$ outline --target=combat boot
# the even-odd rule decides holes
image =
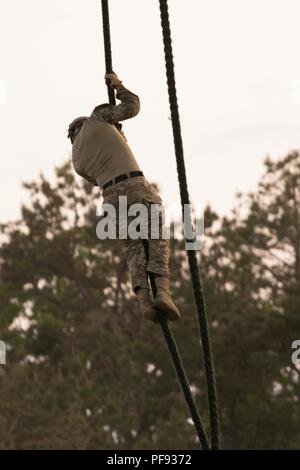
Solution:
[[[143,315],[145,319],[156,322],[157,318],[157,312],[154,306],[154,305],[150,292],[150,290],[144,288],[140,288],[136,293],[139,303],[142,314]]]
[[[155,276],[155,284],[157,289],[157,293],[154,301],[154,305],[156,309],[161,311],[166,314],[167,319],[172,321],[176,321],[180,319],[181,315],[179,310],[174,303],[171,297],[169,282],[168,278],[160,276]]]

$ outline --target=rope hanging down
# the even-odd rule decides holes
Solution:
[[[172,332],[169,327],[167,321],[161,318],[160,323],[168,348],[182,391],[184,395],[187,406],[189,410],[202,447],[205,451],[209,449],[209,442],[202,423],[197,406],[192,395],[189,382],[174,338]]]
[[[186,403],[191,415],[198,437],[203,449],[209,449],[209,443],[194,399],[192,395],[190,387],[175,340],[171,331],[167,323],[164,319],[160,319],[160,323],[165,340],[167,344],[170,355],[183,393],[185,398]],[[106,73],[112,72],[112,58],[111,49],[110,30],[109,15],[108,0],[102,0],[102,13],[103,27],[104,43],[105,57]],[[108,87],[108,93],[110,104],[115,104],[115,98],[114,93],[111,87]],[[150,279],[153,293],[155,297],[156,291],[155,285],[153,279]],[[147,246],[145,246],[146,257],[148,255],[147,250]]]
[[[102,8],[103,30],[104,41],[105,57],[105,61],[106,73],[110,73],[113,71],[112,64],[111,42],[110,33],[109,9],[108,4],[108,0],[102,0]],[[115,105],[116,103],[114,89],[107,84],[108,96],[110,104]]]
[[[204,363],[207,387],[211,434],[211,439],[212,449],[219,449],[220,445],[218,412],[217,397],[214,367],[207,320],[205,303],[198,266],[196,252],[195,250],[187,250],[189,264],[191,275],[195,301],[197,309],[202,345]],[[167,0],[159,0],[164,48],[167,80],[175,150],[182,208],[184,214],[184,207],[188,208],[190,204],[185,165],[179,113],[177,98],[171,35]],[[187,223],[191,227],[191,215],[190,210],[186,210],[185,217],[189,212]]]
[[[189,410],[202,447],[206,450],[209,449],[209,443],[196,404],[192,395],[189,383],[175,339],[171,331],[165,318],[161,314],[159,320],[169,352],[174,367],[188,408]],[[157,291],[155,283],[154,276],[150,274],[149,277],[153,296],[156,297]],[[147,261],[149,260],[149,246],[146,239],[144,241],[144,248]]]

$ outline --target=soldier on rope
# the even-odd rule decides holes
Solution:
[[[127,263],[131,277],[133,290],[137,296],[142,313],[149,320],[156,321],[158,310],[164,314],[167,319],[174,321],[180,319],[180,313],[171,297],[169,283],[169,241],[164,238],[159,230],[159,236],[154,238],[150,236],[151,230],[151,208],[154,204],[162,208],[162,201],[155,188],[148,182],[140,168],[124,136],[120,122],[133,117],[137,115],[140,109],[139,97],[124,87],[115,73],[110,73],[105,76],[106,82],[116,90],[116,96],[120,101],[119,105],[102,104],[96,107],[89,117],[79,117],[70,124],[68,136],[73,144],[72,153],[72,158],[75,171],[89,182],[100,187],[102,191],[104,204],[111,204],[119,214],[120,197],[126,196],[128,206],[139,203],[145,206],[149,215],[148,235],[147,239],[148,249],[148,259],[145,252],[145,239],[133,239],[128,236],[124,241],[126,249]],[[151,295],[148,279],[148,273],[153,276],[157,291],[155,300]],[[116,220],[118,226],[120,222],[118,216]]]

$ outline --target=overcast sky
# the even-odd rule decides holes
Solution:
[[[169,0],[178,93],[188,178],[193,202],[210,203],[218,212],[227,213],[233,205],[235,192],[254,190],[263,169],[263,161],[267,154],[277,158],[300,146],[300,62],[299,58],[300,32],[300,0]],[[0,0],[0,135],[1,177],[0,191],[1,203],[0,222],[18,217],[23,194],[20,182],[35,179],[41,171],[51,177],[55,165],[63,163],[70,156],[70,144],[66,137],[67,124],[75,117],[90,113],[94,106],[107,100],[103,77],[104,65],[100,0]],[[166,84],[159,14],[158,0],[110,0],[110,6],[114,68],[127,87],[140,96],[142,108],[138,117],[128,122],[125,129],[130,145],[147,177],[160,185],[164,199],[169,204],[179,199]]]

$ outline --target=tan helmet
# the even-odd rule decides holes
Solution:
[[[89,118],[85,116],[81,116],[73,120],[70,124],[68,130],[68,138],[72,139],[71,140],[72,143],[75,137],[75,136],[80,129],[84,121],[88,119]]]

